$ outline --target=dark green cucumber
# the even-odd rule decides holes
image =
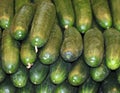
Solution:
[[[65,82],[63,81],[67,78],[71,65],[72,64],[65,62],[60,56],[55,63],[50,66],[50,78],[52,82],[52,83],[57,84],[61,84],[59,83]]]
[[[84,85],[79,86],[78,93],[98,93],[98,89],[100,84],[97,82],[96,82],[93,80],[92,79],[90,76],[83,84]]]
[[[10,34],[10,30],[8,29],[6,30],[4,30],[2,36],[2,42],[1,46],[2,44],[1,49],[2,53],[1,57],[2,61],[2,67],[5,72],[9,74],[11,74],[17,71],[17,70],[19,66],[19,49],[18,42],[13,39]]]
[[[84,57],[85,61],[88,65],[92,67],[96,67],[99,66],[102,61],[104,52],[104,40],[102,32],[97,28],[93,28],[89,30],[85,33],[84,38]]]
[[[103,93],[120,93],[120,86],[117,80],[116,73],[115,72],[111,72],[109,76],[103,81],[105,82],[102,82],[102,86],[101,86]]]
[[[79,33],[77,29],[73,27],[70,27],[64,31],[64,39],[62,44],[61,47],[60,53],[64,60],[71,62],[75,61],[82,53],[83,47],[83,43],[81,34]]]
[[[0,83],[3,82],[6,77],[6,74],[1,65],[1,62],[0,65]]]
[[[119,12],[120,7],[119,4],[120,4],[120,0],[109,0],[110,2],[111,9],[111,13],[113,20],[113,24],[116,29],[120,31],[120,16],[119,18],[120,14],[120,10]]]
[[[73,25],[75,20],[74,15],[73,7],[72,4],[71,0],[53,0],[54,4],[55,4],[57,13],[58,19],[62,27],[65,28],[69,27]]]
[[[107,29],[111,27],[112,25],[112,19],[109,6],[108,4],[108,0],[91,0],[92,10],[93,8],[93,13],[98,23],[102,28]]]
[[[117,79],[118,83],[120,84],[120,69],[119,67],[116,71]]]
[[[35,15],[33,20],[32,25],[30,32],[30,41],[32,45],[32,46],[41,47],[47,42],[51,31],[54,24],[56,14],[55,9],[55,7],[53,3],[45,1],[41,2],[43,3],[38,4]]]
[[[37,57],[37,55],[35,51],[33,46],[30,44],[30,41],[28,37],[26,40],[25,38],[24,42],[23,40],[21,44],[20,57],[22,62],[27,68],[31,68],[31,67],[34,63]]]
[[[13,6],[14,2],[13,1],[15,0],[0,0],[0,26],[4,29],[9,28],[10,25],[13,18],[14,4]]]
[[[41,84],[40,84],[35,87],[35,93],[55,93],[53,92],[55,88],[55,86],[50,80],[49,73],[47,77]]]
[[[36,62],[29,71],[29,77],[32,83],[38,85],[36,84],[41,84],[43,80],[47,77],[49,70],[49,66],[45,65],[41,63],[37,60]]]
[[[101,65],[100,63],[100,66],[92,68],[94,67],[91,67],[90,70],[90,75],[94,81],[99,82],[101,82],[109,75],[110,71],[106,65],[105,63],[105,59],[102,63]]]
[[[15,13],[17,13],[21,7],[25,5],[26,3],[30,3],[31,0],[15,0]]]
[[[23,5],[15,15],[12,22],[11,27],[11,35],[14,39],[18,40],[22,40],[25,39],[28,33],[29,27],[32,21],[33,15],[34,17],[34,12],[35,10],[33,4],[28,3],[28,4]]]
[[[55,24],[50,34],[50,36],[47,43],[45,45],[42,49],[40,49],[39,57],[40,61],[44,64],[50,64],[54,63],[57,59],[59,55],[59,51],[61,47],[62,39],[62,33],[60,27],[56,24]]]
[[[15,87],[10,80],[8,76],[1,84],[0,82],[0,93],[15,93],[15,89],[17,89]]]
[[[20,88],[18,88],[16,89],[17,93],[34,93],[34,85],[28,80],[26,85],[24,87]]]
[[[89,66],[88,68],[87,63],[86,65],[82,57],[81,57],[77,60],[76,61],[74,65],[73,63],[73,65],[70,71],[69,70],[68,80],[70,84],[74,86],[78,86],[84,83],[87,78],[88,78],[89,74]]]
[[[120,32],[117,30],[113,28],[111,28],[109,29],[104,32],[105,44],[105,50],[106,52],[105,53],[106,57],[105,55],[106,63],[107,67],[112,70],[115,70],[120,67],[120,57],[119,59],[120,55]]]
[[[26,86],[26,85],[28,78],[28,70],[23,66],[25,65],[20,64],[20,65],[17,71],[10,76],[10,78],[12,82],[15,87],[19,87],[20,88]]]
[[[90,30],[90,28],[92,24],[92,11],[90,3],[90,0],[73,0],[73,4],[75,9],[76,23],[77,30],[78,29],[81,33],[85,33],[89,28]]]

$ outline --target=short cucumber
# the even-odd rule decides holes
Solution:
[[[45,1],[43,1],[43,2],[37,5],[37,7],[36,11],[34,15],[35,15],[33,20],[32,25],[30,32],[30,41],[32,46],[37,47],[42,47],[47,42],[51,31],[54,24],[56,14],[55,9],[55,7],[53,3]]]
[[[5,29],[7,30],[4,30],[2,35],[2,39],[1,46],[2,44],[1,48],[2,56],[1,54],[2,63],[2,67],[5,72],[9,74],[11,74],[17,71],[17,70],[19,66],[19,58],[20,60],[19,55],[19,49],[18,42],[13,39],[10,34],[10,30],[9,29]]]
[[[91,4],[93,11],[93,13],[97,21],[97,22],[102,28],[107,29],[111,27],[112,25],[112,17],[110,11],[110,9],[108,3],[109,0],[91,0]]]
[[[61,46],[60,53],[63,59],[67,61],[72,62],[74,61],[82,54],[83,46],[82,36],[81,35],[75,27],[70,27],[64,31],[64,38]]]
[[[49,66],[45,65],[41,63],[37,60],[36,61],[36,62],[29,71],[29,77],[32,83],[36,85],[41,84],[46,77],[47,77],[49,70]]]
[[[52,83],[57,84],[59,84],[65,81],[65,79],[67,79],[68,74],[71,67],[71,64],[66,62],[60,57],[59,57],[56,62],[51,65],[50,68],[50,78],[52,82]]]
[[[14,14],[14,0],[0,0],[0,24],[1,28],[5,29],[10,27],[10,25],[12,21]]]
[[[85,33],[89,28],[90,30],[90,28],[92,25],[92,11],[91,7],[90,0],[73,0],[74,9],[75,9],[76,22],[76,26],[78,30],[82,33]]]
[[[100,65],[102,61],[104,53],[104,40],[102,32],[97,28],[95,27],[93,28],[92,28],[85,33],[84,38],[84,57],[85,61],[88,65],[92,67],[96,67]]]
[[[65,28],[69,27],[73,25],[75,20],[74,16],[74,12],[72,4],[72,1],[70,0],[53,0],[54,4],[55,4],[58,18],[59,21],[61,26],[64,28]]]
[[[87,78],[88,78],[89,74],[89,66],[88,68],[87,63],[86,65],[83,59],[83,57],[81,57],[77,60],[76,60],[74,64],[71,65],[73,65],[70,71],[69,70],[68,80],[70,84],[74,86],[78,86],[84,83]]]
[[[112,70],[115,70],[120,67],[120,58],[119,60],[120,54],[120,48],[119,50],[120,44],[120,32],[114,28],[111,28],[109,29],[104,32],[105,44],[105,52],[106,50],[105,54],[106,56],[105,57],[106,61],[105,61],[108,68]]]
[[[39,57],[40,61],[44,64],[50,64],[54,63],[57,59],[59,55],[59,51],[61,47],[62,39],[62,32],[60,28],[57,24],[54,24],[53,28],[50,34],[50,36],[47,42],[43,48],[41,49],[40,50]]]

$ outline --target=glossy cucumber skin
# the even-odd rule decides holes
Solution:
[[[5,72],[9,74],[11,74],[17,71],[17,70],[19,66],[19,58],[20,60],[19,55],[19,49],[18,42],[13,39],[10,34],[10,30],[8,29],[6,30],[4,30],[2,36],[2,40],[1,44],[2,44],[1,48],[2,56],[1,55],[2,63],[2,67]]]
[[[59,20],[62,27],[65,28],[70,27],[74,24],[75,18],[74,19],[75,15],[74,17],[74,12],[71,0],[53,0],[54,4],[55,4],[57,13],[58,19]]]
[[[109,69],[114,70],[120,67],[120,58],[119,60],[120,52],[120,48],[119,50],[120,44],[120,32],[117,30],[113,28],[111,28],[109,29],[104,32],[105,44],[105,50],[106,52],[105,53],[106,57],[105,55],[106,64]]]
[[[0,24],[1,28],[5,29],[9,28],[12,21],[14,14],[14,10],[13,12],[14,5],[13,0],[0,0]]]
[[[44,64],[50,64],[54,63],[57,59],[59,55],[59,51],[61,47],[62,39],[62,32],[60,28],[57,24],[54,24],[54,25],[50,34],[50,36],[47,42],[43,48],[41,49],[40,50],[39,57],[40,61]]]
[[[112,25],[112,18],[110,10],[108,3],[108,0],[91,0],[91,4],[93,12],[98,24],[103,28],[106,29],[110,28]]]
[[[104,53],[104,38],[102,32],[97,28],[93,28],[89,30],[85,33],[84,38],[84,57],[85,61],[88,65],[92,67],[96,67],[100,65],[102,61]]]
[[[62,57],[65,61],[72,62],[76,60],[77,58],[78,60],[78,57],[82,54],[83,46],[82,36],[81,35],[75,27],[70,27],[64,31],[64,38],[61,46],[60,53]]]
[[[11,27],[11,35],[14,39],[19,40],[23,40],[27,37],[29,30],[30,25],[32,21],[32,19],[34,15],[35,7],[34,8],[33,4],[29,3],[24,5],[23,5],[15,15],[12,22]]]
[[[92,11],[91,7],[90,0],[73,0],[74,10],[75,8],[75,12],[76,16],[75,14],[76,18],[76,26],[79,32],[84,33],[89,29],[90,29],[90,28],[92,25]]]
[[[30,32],[30,39],[31,45],[35,47],[35,46],[39,48],[40,47],[41,47],[47,42],[51,31],[54,24],[56,14],[55,13],[55,7],[53,3],[45,1],[44,1],[37,6],[35,14],[33,19],[32,26]]]

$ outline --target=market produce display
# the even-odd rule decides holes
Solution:
[[[120,0],[0,0],[0,93],[120,93],[120,8]]]

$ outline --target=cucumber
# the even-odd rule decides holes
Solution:
[[[106,57],[105,55],[106,63],[107,67],[112,70],[115,70],[120,67],[120,61],[119,56],[120,58],[120,48],[119,50],[120,44],[120,32],[117,30],[113,28],[109,28],[111,29],[105,30],[104,34],[105,42],[105,50],[106,52],[105,53]]]
[[[103,93],[120,93],[120,86],[117,80],[116,73],[115,72],[111,72],[109,76],[103,81],[105,82],[102,82],[102,87],[101,85]]]
[[[62,39],[62,33],[60,27],[56,24],[55,24],[50,34],[50,36],[47,43],[45,45],[41,50],[40,48],[39,57],[40,61],[44,64],[50,64],[54,63],[57,59],[59,55],[59,51],[61,47]]]
[[[40,84],[35,87],[35,93],[55,93],[53,92],[55,88],[55,86],[50,80],[49,73],[47,77],[41,84]]]
[[[0,0],[0,27],[4,29],[9,28],[13,18],[14,14],[14,8],[13,10],[14,6],[14,0]]]
[[[34,49],[34,47],[32,47],[32,45],[30,43],[29,37],[27,38],[23,41],[22,41],[21,45],[20,54],[21,61],[27,68],[31,68],[31,67],[34,63],[37,57],[37,55]]]
[[[120,10],[119,12],[120,7],[119,9],[120,0],[108,0],[110,1],[111,13],[113,20],[113,25],[116,29],[120,31],[120,20],[119,15],[120,17]]]
[[[78,93],[98,93],[99,85],[101,85],[97,82],[96,82],[93,80],[92,79],[90,76],[83,84],[84,85],[79,86],[78,91]]]
[[[78,86],[84,83],[87,78],[88,78],[89,74],[89,66],[88,68],[87,63],[86,65],[82,57],[81,57],[77,60],[76,60],[74,64],[71,65],[73,65],[70,71],[69,70],[68,79],[69,83],[74,86]]]
[[[55,63],[51,65],[50,66],[50,78],[52,82],[52,83],[57,84],[59,84],[65,81],[65,79],[67,79],[68,74],[71,67],[71,64],[66,62],[60,57],[59,57]]]
[[[120,84],[120,69],[119,67],[116,71],[117,79],[118,83]]]
[[[21,7],[25,5],[26,4],[31,2],[31,0],[16,0],[14,1],[15,3],[15,13],[17,13]]]
[[[72,1],[70,0],[53,0],[54,3],[56,7],[57,16],[60,23],[61,27],[65,28],[73,26],[75,19],[74,12],[72,4]]]
[[[20,88],[26,86],[28,79],[28,71],[21,63],[17,71],[11,75],[10,74],[10,78],[14,86]]]
[[[104,59],[101,65],[100,63],[100,66],[92,68],[94,67],[91,67],[90,70],[90,75],[94,81],[99,82],[101,82],[109,75],[110,71],[106,65],[105,62],[105,60]]]
[[[92,28],[85,33],[84,38],[84,57],[85,61],[88,65],[92,67],[96,67],[100,65],[102,61],[104,53],[104,38],[102,33],[98,28],[94,27],[95,28]]]
[[[89,29],[90,29],[90,28],[92,25],[92,11],[91,7],[90,0],[73,0],[74,9],[75,9],[76,22],[76,26],[79,32],[84,33]]]
[[[42,1],[44,2],[38,4],[36,11],[34,15],[35,15],[33,19],[32,26],[30,32],[30,41],[32,46],[37,47],[38,47],[38,48],[43,46],[48,40],[50,33],[54,24],[56,14],[55,9],[55,7],[53,3],[45,1]]]
[[[46,77],[47,77],[49,70],[49,66],[45,65],[41,63],[37,60],[36,62],[29,71],[29,77],[32,83],[36,85],[41,84]]]
[[[1,65],[1,62],[0,65],[0,83],[4,81],[6,77],[6,74]]]
[[[75,27],[70,27],[64,31],[64,38],[61,46],[60,53],[62,57],[65,61],[72,62],[74,61],[82,54],[83,46],[82,36],[81,35]]]
[[[108,3],[109,0],[91,0],[91,4],[94,16],[95,16],[97,22],[102,28],[107,29],[111,27],[112,25],[112,17],[110,11],[110,9]]]
[[[10,80],[8,76],[1,84],[0,82],[0,93],[15,93],[16,88],[15,87]]]
[[[10,34],[10,30],[9,29],[5,29],[7,30],[4,30],[2,35],[2,39],[1,46],[2,44],[1,48],[2,56],[1,54],[2,63],[2,67],[5,72],[9,74],[11,74],[17,71],[17,70],[19,66],[19,58],[20,60],[19,55],[19,49],[18,42],[13,39]]]
[[[14,39],[18,40],[22,40],[25,39],[28,33],[29,27],[32,21],[33,15],[34,17],[34,12],[35,10],[33,4],[29,4],[31,3],[23,5],[15,15],[12,22],[11,27],[11,35]]]

